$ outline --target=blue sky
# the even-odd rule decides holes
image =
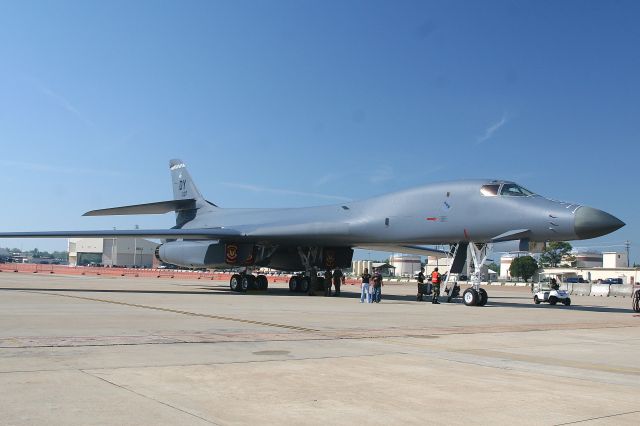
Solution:
[[[24,2],[0,3],[0,137],[3,196],[0,225],[6,231],[172,226],[172,215],[82,219],[81,214],[91,209],[171,198],[168,159],[183,158],[206,198],[224,207],[263,207],[316,205],[361,198],[434,181],[474,177],[510,178],[550,198],[575,201],[610,211],[628,225],[607,237],[573,244],[620,250],[623,240],[632,240],[632,259],[640,263],[640,228],[637,218],[637,185],[640,132],[640,3],[632,1],[493,1],[482,2],[431,1],[188,1]],[[0,246],[63,250],[65,240],[0,241]]]

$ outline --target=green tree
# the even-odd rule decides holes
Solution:
[[[487,264],[488,269],[490,269],[498,273],[500,272],[500,267],[494,262]]]
[[[523,278],[526,282],[532,277],[538,268],[538,264],[534,258],[530,256],[522,256],[514,259],[511,264],[509,270],[512,277],[519,277]]]
[[[570,255],[572,248],[570,243],[562,241],[556,241],[548,244],[546,248],[542,253],[540,257],[540,264],[543,266],[557,267],[563,262],[571,263],[575,261],[575,257]]]

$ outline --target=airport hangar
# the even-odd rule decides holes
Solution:
[[[90,264],[101,264],[105,266],[144,267],[153,267],[157,262],[155,255],[155,251],[159,244],[150,240],[139,238],[132,238],[121,237],[117,238],[71,238],[68,240],[69,266],[84,266]]]

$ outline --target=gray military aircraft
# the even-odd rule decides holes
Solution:
[[[463,299],[466,305],[484,305],[488,299],[486,291],[480,287],[479,271],[486,258],[488,244],[498,242],[519,240],[521,249],[526,251],[531,243],[594,238],[615,231],[626,224],[604,211],[577,204],[552,200],[536,194],[513,182],[500,180],[467,180],[436,183],[363,200],[334,205],[302,208],[258,209],[221,208],[202,197],[182,161],[174,159],[169,162],[173,185],[174,200],[89,211],[86,216],[176,213],[176,224],[172,229],[23,232],[0,233],[0,238],[55,237],[143,237],[164,239],[156,251],[156,257],[163,262],[193,268],[239,267],[249,269],[262,266],[285,271],[306,271],[292,277],[289,286],[292,291],[306,291],[316,274],[315,269],[350,268],[354,248],[425,255],[443,256],[443,251],[428,248],[421,245],[449,244],[454,258],[449,273],[460,272],[469,250],[475,266],[473,286],[465,292]],[[264,275],[254,276],[246,271],[232,276],[230,286],[233,291],[245,291],[249,288],[267,289],[267,281]]]

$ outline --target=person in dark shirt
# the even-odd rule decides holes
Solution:
[[[419,301],[423,301],[423,294],[422,292],[425,278],[424,271],[424,267],[422,267],[417,277],[418,287],[417,296],[416,300]]]
[[[381,274],[379,270],[375,270],[373,278],[373,283],[372,302],[379,303],[380,303],[381,297],[381,288],[383,284],[383,279]]]
[[[364,268],[364,272],[361,276],[362,281],[361,286],[361,298],[360,303],[364,303],[366,298],[366,303],[371,303],[371,296],[369,291],[370,289],[370,282],[371,276],[369,273],[368,268]]]
[[[331,287],[333,275],[331,270],[329,269],[325,271],[324,276],[325,296],[330,296],[331,294]]]
[[[333,273],[333,283],[335,290],[334,296],[340,296],[340,287],[342,283],[344,283],[345,278],[341,270],[339,269],[335,269]]]

